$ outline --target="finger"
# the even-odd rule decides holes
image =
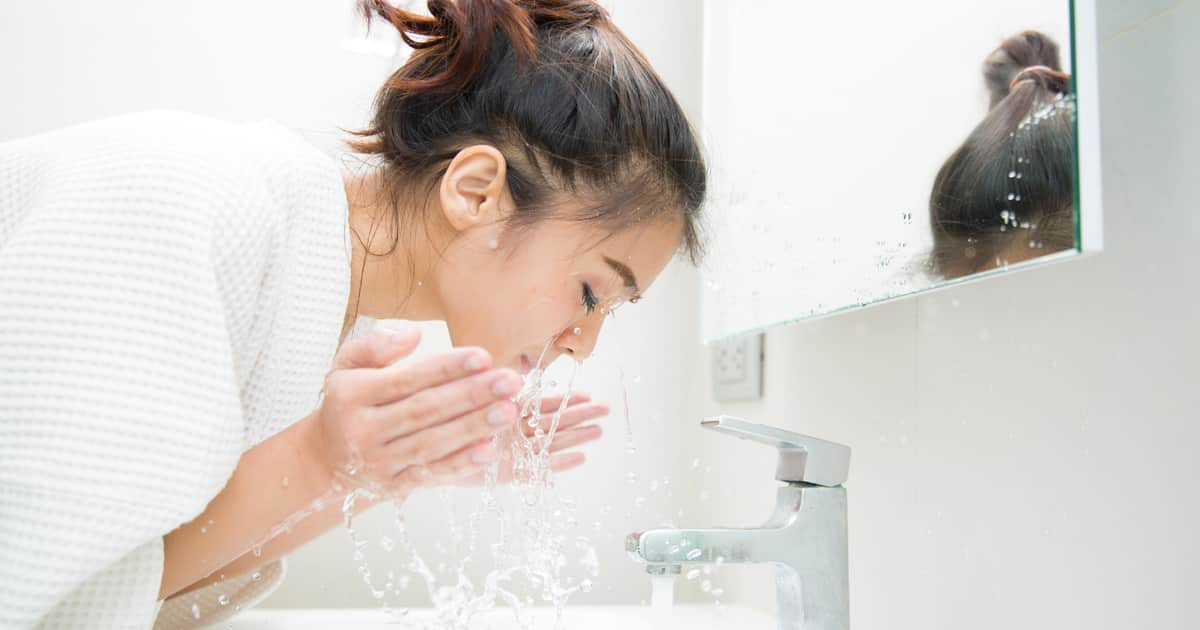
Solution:
[[[490,439],[494,433],[508,428],[517,418],[517,405],[509,400],[500,400],[453,420],[432,426],[424,430],[387,442],[390,459],[401,464],[424,463],[438,460],[467,446]]]
[[[510,369],[498,369],[467,377],[435,387],[422,390],[402,400],[382,406],[369,409],[367,413],[380,423],[380,434],[387,440],[403,437],[458,417],[502,399],[506,399],[517,393],[522,383],[520,376]]]
[[[556,396],[548,397],[542,399],[539,411],[543,414],[552,413],[558,410],[562,402],[563,396],[557,394]],[[587,402],[591,400],[590,396],[585,393],[580,392],[571,394],[567,404],[568,407]]]
[[[425,465],[410,466],[401,470],[396,474],[395,479],[400,485],[422,486],[437,485],[449,483],[477,474],[497,458],[497,450],[487,441],[465,447],[438,460]]]
[[[405,399],[421,391],[479,373],[491,367],[491,355],[481,348],[465,347],[455,349],[411,362],[396,363],[379,370],[373,370],[364,375],[365,397],[377,406]]]
[[[345,369],[383,367],[412,352],[420,341],[420,332],[417,328],[409,327],[398,330],[384,328],[376,328],[368,335],[346,340],[339,349],[334,360],[334,369]]]
[[[555,452],[566,449],[575,447],[585,443],[599,439],[603,433],[602,428],[598,425],[586,425],[563,431],[556,432],[555,436],[552,440],[549,449],[551,452]]]
[[[556,473],[560,473],[577,467],[586,462],[586,456],[580,452],[571,452],[569,453],[562,453],[554,455],[550,458],[551,469]]]
[[[586,403],[567,408],[561,415],[557,426],[558,430],[566,429],[580,424],[584,422],[606,416],[609,412],[609,406],[603,403]],[[548,431],[553,420],[552,414],[546,414],[539,419],[543,431]],[[528,422],[522,422],[521,427],[527,436],[533,435],[533,428],[529,427]]]
[[[577,452],[551,454],[550,461],[551,469],[556,473],[567,471],[585,463],[586,457],[583,453]],[[462,486],[482,486],[486,479],[486,470],[481,469],[459,478],[452,483]],[[505,484],[511,481],[511,469],[507,470],[502,466],[495,481],[500,484]]]

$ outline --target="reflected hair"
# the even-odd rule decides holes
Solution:
[[[943,277],[952,278],[982,270],[996,261],[1004,262],[1012,247],[1031,244],[1042,254],[1074,247],[1074,103],[1070,76],[1059,69],[1058,47],[1050,38],[1033,30],[1006,39],[984,62],[983,75],[993,100],[989,112],[941,167],[935,179],[929,203],[933,243],[931,266]]]
[[[635,224],[664,220],[677,221],[682,225],[681,248],[695,263],[701,256],[700,213],[706,190],[706,170],[698,140],[681,107],[640,51],[619,31],[603,8],[591,0],[428,0],[429,16],[398,8],[382,0],[360,0],[359,6],[369,25],[378,18],[395,28],[414,52],[377,92],[370,124],[348,144],[357,152],[381,158],[382,181],[391,197],[393,234],[427,223],[422,216],[399,216],[403,206],[425,213],[438,181],[458,151],[473,144],[491,144],[505,156],[507,185],[518,208],[507,221],[506,229],[525,228],[547,218],[594,222],[614,233]]]

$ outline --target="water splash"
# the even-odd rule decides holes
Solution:
[[[479,503],[474,506],[462,528],[448,489],[439,492],[447,513],[447,535],[457,556],[450,562],[431,567],[409,538],[400,501],[395,503],[395,531],[379,543],[388,553],[395,549],[402,559],[401,575],[389,570],[386,583],[377,586],[362,554],[366,544],[352,526],[353,505],[362,492],[351,492],[343,505],[344,524],[351,539],[360,574],[370,592],[394,616],[404,617],[408,610],[392,611],[387,600],[388,595],[400,596],[414,577],[423,583],[435,613],[430,629],[466,630],[478,616],[501,605],[510,609],[519,628],[533,628],[526,609],[537,601],[554,606],[556,627],[562,628],[562,612],[572,594],[591,591],[593,578],[599,574],[598,557],[589,538],[570,534],[577,525],[575,501],[556,491],[551,448],[580,366],[573,364],[560,404],[543,412],[543,403],[557,384],[546,379],[544,361],[554,339],[550,339],[515,399],[522,419],[512,430],[492,436],[492,446],[505,456],[485,469]],[[498,535],[499,540],[481,551],[479,542],[486,522]],[[486,573],[477,581],[468,577],[470,564],[485,566]],[[449,548],[435,549],[448,554]]]

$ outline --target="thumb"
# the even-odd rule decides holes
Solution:
[[[334,369],[376,368],[386,366],[398,359],[411,353],[416,347],[420,339],[420,331],[414,327],[407,327],[400,330],[393,330],[380,327],[375,329],[368,335],[347,340],[338,351],[334,361]]]

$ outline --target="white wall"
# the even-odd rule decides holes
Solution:
[[[371,98],[386,73],[389,59],[351,53],[342,47],[343,40],[354,34],[353,0],[293,3],[282,9],[277,3],[224,0],[185,3],[148,0],[108,0],[102,3],[81,0],[66,2],[0,2],[0,71],[5,97],[0,105],[0,140],[116,114],[147,109],[168,108],[203,113],[231,120],[249,120],[270,117],[289,125],[312,131],[324,148],[331,147],[336,125],[354,127],[362,122]]]
[[[826,319],[773,330],[767,334],[765,399],[744,405],[707,406],[853,446],[849,484],[851,598],[854,627],[893,629],[1129,628],[1190,629],[1200,624],[1200,607],[1193,592],[1200,583],[1200,469],[1195,448],[1200,441],[1200,301],[1194,252],[1200,251],[1200,121],[1200,86],[1194,65],[1200,60],[1200,2],[1101,2],[1099,9],[1106,252],[1096,255]],[[762,447],[696,431],[693,436],[713,464],[714,499],[706,504],[708,521],[752,525],[764,518],[773,502],[772,462]],[[740,599],[769,607],[774,599],[768,570],[723,571],[720,581]]]

